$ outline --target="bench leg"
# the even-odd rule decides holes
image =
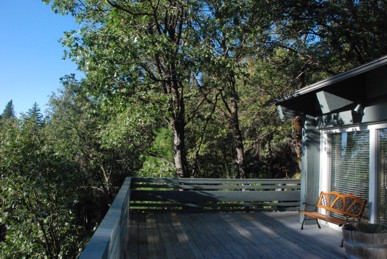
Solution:
[[[305,229],[304,228],[304,225],[306,216],[304,214],[304,220],[302,222],[301,226],[301,230]]]
[[[321,229],[321,227],[318,221],[318,219],[316,219],[316,223],[317,223],[319,229]]]
[[[343,237],[341,243],[340,247],[343,247],[344,239]]]
[[[301,229],[302,231],[303,229],[303,228],[305,220],[305,215],[304,218],[302,222]],[[321,229],[321,227],[318,221],[318,219],[315,219],[319,229]]]

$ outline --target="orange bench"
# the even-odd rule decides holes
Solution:
[[[338,192],[321,192],[314,211],[301,210],[298,212],[305,215],[301,227],[302,231],[306,217],[310,217],[311,219],[315,219],[319,228],[322,228],[317,220],[322,220],[341,226],[347,223],[349,219],[356,219],[360,220],[364,210],[367,201],[350,194],[342,194]],[[318,208],[325,209],[326,214],[318,212]],[[342,216],[343,217],[338,217],[334,215],[330,215],[330,211]]]

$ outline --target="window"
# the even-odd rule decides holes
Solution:
[[[354,127],[343,129],[337,129],[322,131],[321,138],[322,150],[320,158],[320,177],[319,182],[321,191],[337,191],[343,193],[351,193],[359,197],[367,200],[367,205],[362,218],[368,220],[372,223],[377,223],[387,225],[387,122],[378,124],[362,125],[362,127]]]
[[[364,199],[368,200],[369,192],[369,149],[369,131],[344,131],[339,133],[333,133],[329,134],[329,137],[331,145],[331,159],[330,163],[331,179],[330,186],[331,184],[331,191],[337,191],[341,193],[350,193]],[[363,217],[367,217],[368,212],[366,210]],[[387,146],[387,139],[386,141],[386,148]]]
[[[379,129],[378,132],[379,143],[378,162],[378,180],[377,184],[378,188],[377,195],[377,199],[378,223],[382,224],[387,225],[387,208],[386,204],[387,198],[387,129]]]

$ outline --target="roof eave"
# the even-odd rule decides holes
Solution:
[[[355,68],[343,73],[321,81],[315,83],[309,86],[305,87],[290,94],[284,96],[276,101],[276,105],[279,105],[284,102],[289,100],[309,93],[316,92],[323,89],[328,86],[339,83],[340,82],[375,69],[384,65],[387,65],[387,55],[363,65]]]

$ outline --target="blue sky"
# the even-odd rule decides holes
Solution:
[[[63,60],[63,55],[64,49],[59,41],[65,31],[67,31],[78,28],[71,16],[63,16],[58,14],[54,14],[48,6],[39,0],[9,0],[11,1],[2,0],[0,4],[0,114],[2,113],[7,103],[12,99],[14,107],[17,116],[28,111],[33,106],[34,102],[37,102],[42,112],[46,111],[49,98],[53,92],[57,92],[61,87],[59,80],[62,76],[72,73],[81,74],[77,69],[77,66],[69,60]]]

